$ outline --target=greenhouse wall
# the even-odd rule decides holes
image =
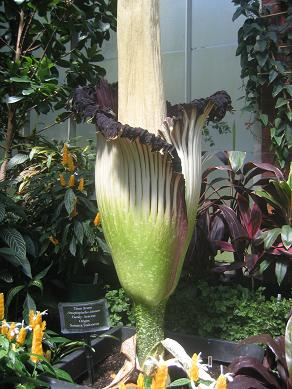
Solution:
[[[250,130],[247,125],[254,120],[250,113],[242,113],[245,99],[240,99],[244,93],[240,76],[240,66],[239,59],[236,55],[237,41],[237,32],[242,23],[241,18],[233,22],[232,18],[235,8],[230,0],[161,0],[161,36],[163,68],[166,97],[172,103],[184,102],[195,98],[206,97],[218,90],[226,90],[231,96],[234,110],[234,114],[228,114],[225,119],[230,126],[231,134],[220,135],[214,130],[210,130],[215,144],[212,148],[207,141],[204,145],[204,150],[213,150],[232,149],[235,144],[235,149],[240,149],[248,152],[248,158],[260,159],[261,141],[261,129],[253,124]],[[76,125],[76,130],[72,122],[68,132],[68,123],[47,132],[47,137],[64,138],[78,136],[83,144],[88,138],[95,139],[95,127],[87,124]],[[117,81],[117,60],[116,37],[114,33],[112,39],[104,45],[102,50],[105,58],[103,65],[107,71],[107,79],[112,82]],[[32,123],[37,120],[41,122],[48,121],[48,117],[32,118]]]

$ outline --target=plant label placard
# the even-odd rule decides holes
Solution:
[[[109,323],[109,315],[106,300],[104,299],[94,301],[75,303],[59,303],[58,305],[61,325],[61,329],[62,333],[66,334],[71,333],[93,333],[98,331],[102,331],[106,330],[110,328]]]

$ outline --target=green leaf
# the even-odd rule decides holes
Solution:
[[[35,90],[31,88],[26,89],[22,90],[22,95],[26,96],[30,95],[35,92]]]
[[[10,289],[6,296],[5,307],[5,308],[7,311],[9,307],[11,302],[15,296],[25,288],[25,285],[19,285],[15,287],[11,289]]]
[[[229,151],[228,154],[228,156],[232,170],[235,172],[236,172],[242,168],[246,156],[246,152],[238,151]]]
[[[1,348],[2,348],[7,351],[9,350],[10,344],[9,340],[5,337],[0,335],[0,344]]]
[[[272,70],[269,74],[269,83],[271,83],[277,78],[278,74],[278,72],[274,70]]]
[[[19,257],[21,259],[25,259],[26,257],[26,245],[24,240],[22,236],[19,231],[18,231],[14,228],[6,228],[2,230],[1,239],[14,251],[15,255]]]
[[[255,193],[258,196],[263,198],[269,203],[270,203],[275,206],[281,209],[282,207],[280,203],[276,200],[275,199],[271,194],[264,190],[256,190]]]
[[[3,269],[3,267],[0,272],[0,280],[2,280],[6,283],[12,283],[14,281],[12,273],[7,269]]]
[[[26,245],[26,249],[28,254],[35,258],[37,257],[37,252],[35,244],[29,235],[24,234],[22,235]]]
[[[283,225],[281,231],[281,235],[282,241],[284,245],[287,250],[292,246],[292,227],[288,225]]]
[[[275,85],[273,89],[272,95],[274,96],[272,97],[276,97],[283,89],[284,88],[282,84],[277,84],[279,85]]]
[[[80,243],[81,244],[83,243],[84,233],[83,227],[81,222],[77,221],[74,221],[74,233],[77,239]]]
[[[87,221],[83,222],[83,227],[85,235],[87,238],[90,244],[93,244],[95,239],[95,235],[91,226],[90,225],[90,221]]]
[[[22,83],[29,83],[32,81],[27,77],[11,77],[10,80],[11,82]]]
[[[264,242],[264,246],[265,250],[268,250],[274,243],[277,238],[281,232],[281,229],[279,228],[275,228],[270,230],[269,230],[261,233],[261,236]]]
[[[9,161],[7,167],[8,170],[10,170],[16,166],[23,163],[29,159],[29,156],[24,154],[15,154]]]
[[[289,318],[286,328],[285,335],[285,354],[287,366],[290,378],[291,376],[292,378],[292,316],[290,316],[290,320]]]
[[[240,5],[236,10],[234,14],[233,13],[232,21],[235,21],[242,13],[242,9],[243,9]]]
[[[18,102],[22,100],[23,100],[24,97],[22,96],[9,96],[6,101],[9,104],[13,104]]]
[[[5,208],[4,204],[0,203],[0,222],[2,222],[5,216]]]
[[[67,224],[64,229],[62,236],[61,244],[63,246],[61,247],[65,247],[67,243],[67,239],[70,227],[70,224]]]
[[[46,276],[53,263],[52,261],[46,268],[37,274],[34,278],[36,280],[40,280]]]
[[[1,248],[0,249],[0,258],[1,256],[5,258],[8,262],[17,267],[21,267],[24,274],[31,278],[31,267],[29,262],[27,258],[19,258],[16,254],[13,249],[4,247],[3,247]]]
[[[67,381],[73,383],[73,381],[70,375],[65,371],[61,369],[53,367],[57,378],[61,380]]]
[[[43,291],[43,285],[42,281],[36,279],[32,280],[29,284],[29,287],[34,286],[40,289],[42,293]]]
[[[65,204],[65,207],[69,215],[71,214],[74,208],[76,201],[77,200],[73,190],[70,188],[66,191],[64,200]]]
[[[23,313],[23,317],[26,322],[28,322],[29,312],[31,310],[37,311],[36,310],[36,305],[34,300],[30,294],[28,292],[26,298],[24,302]]]
[[[287,263],[281,262],[282,261],[277,261],[275,265],[275,272],[278,284],[280,286],[286,274],[288,267]]]
[[[292,84],[288,85],[285,86],[285,87],[291,97],[292,97]]]
[[[5,350],[0,350],[0,359],[1,359],[7,355],[7,351]]]
[[[292,190],[292,161],[290,164],[290,170],[288,178],[287,183],[290,189]]]
[[[260,67],[264,67],[264,66],[267,61],[269,57],[270,56],[266,53],[264,53],[258,52],[260,53],[256,54],[256,58]]]
[[[73,236],[71,240],[69,245],[69,249],[70,253],[74,256],[76,255],[76,240],[74,236]]]
[[[262,273],[271,265],[271,261],[267,260],[264,260],[264,261],[260,263],[260,267],[259,268],[260,274],[264,274]]]
[[[279,117],[275,118],[275,127],[278,128],[279,128],[279,127],[281,123],[281,118],[277,118]]]
[[[267,126],[268,122],[269,122],[268,115],[266,114],[261,114],[260,117],[261,122],[265,125],[263,126]]]
[[[280,108],[280,107],[285,105],[287,104],[287,100],[281,97],[280,96],[277,100],[275,107],[276,108]]]
[[[81,203],[83,203],[84,206],[90,211],[91,211],[94,216],[95,214],[96,216],[97,208],[96,204],[92,204],[94,203],[83,196],[79,196],[78,198]]]
[[[167,387],[178,387],[190,384],[190,379],[186,378],[182,378],[178,379],[169,384]]]
[[[262,39],[258,39],[260,40],[257,40],[255,45],[254,48],[255,51],[259,51],[261,52],[265,50],[267,46],[267,41]]]
[[[52,159],[53,155],[51,154],[49,154],[47,159],[47,163],[46,163],[48,168],[50,168],[52,161]]]
[[[105,254],[111,254],[111,252],[108,246],[105,241],[103,241],[100,237],[96,237],[96,241],[97,241],[99,246]]]

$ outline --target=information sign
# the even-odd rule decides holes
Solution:
[[[61,326],[61,330],[63,334],[70,333],[92,333],[109,329],[109,315],[106,300],[104,299],[94,301],[75,303],[59,303],[58,305],[60,317]]]

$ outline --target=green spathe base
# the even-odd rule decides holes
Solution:
[[[166,300],[154,307],[150,307],[145,305],[139,304],[135,304],[134,311],[135,312],[136,324],[137,344],[136,349],[138,360],[142,367],[146,359],[149,355],[154,356],[158,353],[157,347],[160,341],[164,339],[164,321],[166,304]]]

